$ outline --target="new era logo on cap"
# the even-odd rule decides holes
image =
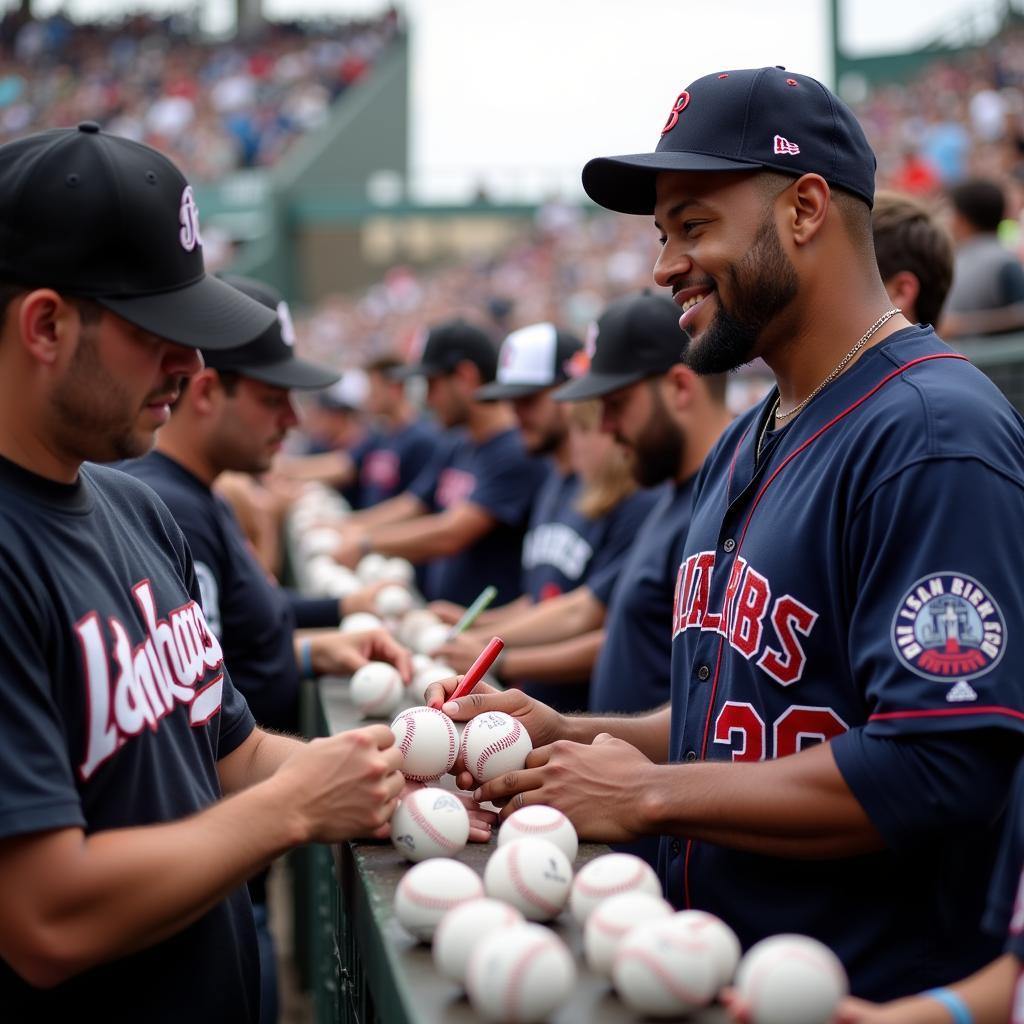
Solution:
[[[778,155],[787,155],[794,156],[800,154],[800,147],[796,144],[777,134],[774,137],[774,153]]]

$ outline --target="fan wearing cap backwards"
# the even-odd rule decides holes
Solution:
[[[636,487],[627,464],[622,463],[620,472],[629,491],[598,515],[583,511],[579,506],[586,484],[583,476],[574,471],[566,404],[555,400],[560,386],[590,361],[580,341],[546,322],[514,331],[502,342],[496,381],[478,390],[478,399],[511,401],[528,452],[548,457],[551,468],[535,501],[522,553],[524,599],[497,612],[482,625],[506,639],[506,627],[512,627],[520,638],[528,636],[535,644],[536,630],[569,624],[552,604],[550,617],[543,614],[549,602],[602,578],[613,583],[659,493]],[[563,634],[577,641],[550,652],[555,656],[537,659],[537,671],[516,672],[513,665],[501,665],[503,679],[516,680],[523,690],[561,711],[585,710],[588,706],[591,671],[603,643],[599,620],[592,628]],[[454,667],[466,669],[480,649],[480,635],[456,638],[437,655],[443,659],[451,653]],[[683,349],[675,329],[673,359]],[[604,457],[624,454],[613,446]],[[670,314],[674,306],[664,300]]]
[[[243,881],[292,846],[380,831],[395,807],[402,780],[390,730],[374,727],[308,745],[260,730],[224,665],[222,646],[204,616],[192,555],[170,513],[146,485],[99,463],[143,455],[168,417],[183,379],[200,370],[199,343],[209,352],[254,341],[275,322],[272,311],[205,273],[193,191],[171,162],[151,148],[108,134],[90,123],[22,138],[0,147],[0,595],[5,610],[0,651],[0,999],[5,1020],[68,1020],[91,1012],[111,1021],[251,1022],[259,1019],[259,971],[252,908]]]
[[[696,479],[693,515],[675,589],[671,706],[641,719],[565,718],[512,693],[474,697],[452,712],[461,719],[486,708],[514,705],[536,745],[525,771],[481,786],[481,799],[559,805],[586,838],[612,840],[660,832],[662,880],[673,903],[717,912],[747,944],[778,931],[811,934],[833,947],[847,967],[855,994],[887,999],[962,976],[993,958],[998,945],[978,929],[1000,820],[1024,734],[1024,594],[1016,561],[998,542],[1024,515],[1024,424],[989,380],[923,326],[911,326],[889,301],[873,255],[871,228],[875,159],[850,109],[817,81],[779,68],[721,71],[696,80],[674,101],[655,153],[590,161],[582,179],[590,197],[611,209],[652,216],[662,243],[654,280],[672,290],[690,341],[686,361],[700,373],[724,372],[760,355],[774,373],[778,387],[726,431]]]
[[[488,584],[499,589],[495,604],[506,604],[521,594],[520,554],[532,504],[545,473],[544,461],[526,452],[511,409],[506,402],[483,402],[475,395],[480,386],[495,379],[498,359],[497,348],[485,331],[464,320],[451,320],[429,330],[418,363],[401,368],[401,376],[424,375],[427,379],[426,403],[449,434],[406,492],[347,518],[342,534],[342,545],[333,556],[349,566],[370,551],[405,558],[417,565],[428,563],[422,589],[427,597],[469,605]]]

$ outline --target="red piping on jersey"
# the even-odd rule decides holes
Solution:
[[[887,383],[916,365],[937,359],[953,359],[969,361],[965,356],[955,353],[938,353],[914,359],[893,370],[861,397],[826,423],[787,457],[766,480],[755,498],[748,514],[735,549],[734,558],[738,558],[754,513],[767,490],[783,470],[800,454],[825,433],[874,395]],[[702,761],[706,758],[711,720],[715,704],[725,640],[724,636],[720,639],[700,755]],[[688,838],[684,860],[684,896],[686,907],[691,908],[689,866],[694,841]],[[939,709],[933,712],[896,712],[873,716],[869,720],[887,717],[921,717],[931,714],[962,714],[967,712]],[[741,447],[750,429],[749,424],[737,443],[731,462],[726,492],[727,505],[733,474]],[[983,713],[997,709],[974,708],[970,713]],[[729,628],[724,621],[727,609],[723,604],[722,614],[724,629]],[[728,601],[728,586],[725,600]]]
[[[1004,715],[1024,720],[1024,712],[998,706],[974,706],[965,708],[933,709],[927,709],[880,713],[869,716],[869,721],[879,721],[897,719],[939,717],[944,717],[966,715],[993,714]]]

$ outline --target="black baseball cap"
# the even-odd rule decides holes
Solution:
[[[245,377],[283,388],[308,390],[324,388],[339,381],[341,373],[297,357],[295,353],[296,338],[289,307],[278,292],[266,283],[250,278],[234,275],[225,275],[222,279],[231,286],[275,313],[275,320],[262,334],[247,343],[231,349],[202,350],[206,366],[214,369],[235,372]]]
[[[191,186],[171,161],[151,147],[101,131],[93,121],[74,127],[36,133],[0,146],[0,279],[30,287],[48,286],[72,296],[91,298],[136,326],[169,341],[209,350],[233,347],[259,336],[274,321],[273,312],[205,272],[197,209]]]
[[[656,175],[664,171],[752,171],[764,168],[799,177],[807,173],[818,173],[832,186],[851,192],[873,206],[876,159],[861,127],[850,109],[821,83],[811,77],[786,71],[782,66],[717,72],[698,79],[680,93],[673,105],[654,152],[592,159],[585,165],[582,176],[584,190],[599,205],[622,213],[649,214],[654,212]]]
[[[389,375],[399,378],[414,376],[441,376],[451,374],[459,363],[469,361],[476,365],[484,382],[494,381],[498,358],[497,348],[491,337],[481,328],[463,319],[456,319],[432,327],[428,330],[418,362],[397,368]]]
[[[498,355],[498,365],[495,382],[479,388],[475,396],[479,401],[490,401],[528,397],[569,380],[569,362],[575,354],[583,349],[583,342],[548,321],[521,328],[509,334],[502,343]]]
[[[570,375],[575,377],[552,393],[555,399],[561,401],[577,401],[602,397],[641,380],[660,375],[682,360],[689,337],[679,328],[679,307],[667,297],[645,292],[618,299],[609,304],[588,335],[586,351],[590,360],[574,358],[570,363]]]

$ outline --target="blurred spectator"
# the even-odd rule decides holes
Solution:
[[[1004,216],[1006,201],[1003,189],[994,182],[981,179],[972,179],[953,187],[950,192],[952,207],[951,227],[955,246],[954,279],[940,333],[947,338],[969,335],[988,334],[1024,328],[1024,269],[1016,255],[1008,250],[999,239],[998,230]]]
[[[322,123],[332,102],[364,75],[400,32],[396,10],[390,9],[375,19],[309,26],[298,23],[266,23],[257,36],[215,43],[203,40],[187,17],[137,15],[104,24],[73,23],[62,14],[24,22],[19,11],[8,12],[0,22],[0,143],[31,131],[93,119],[113,132],[148,143],[167,152],[194,182],[214,180],[233,170],[274,164],[298,136]]]

